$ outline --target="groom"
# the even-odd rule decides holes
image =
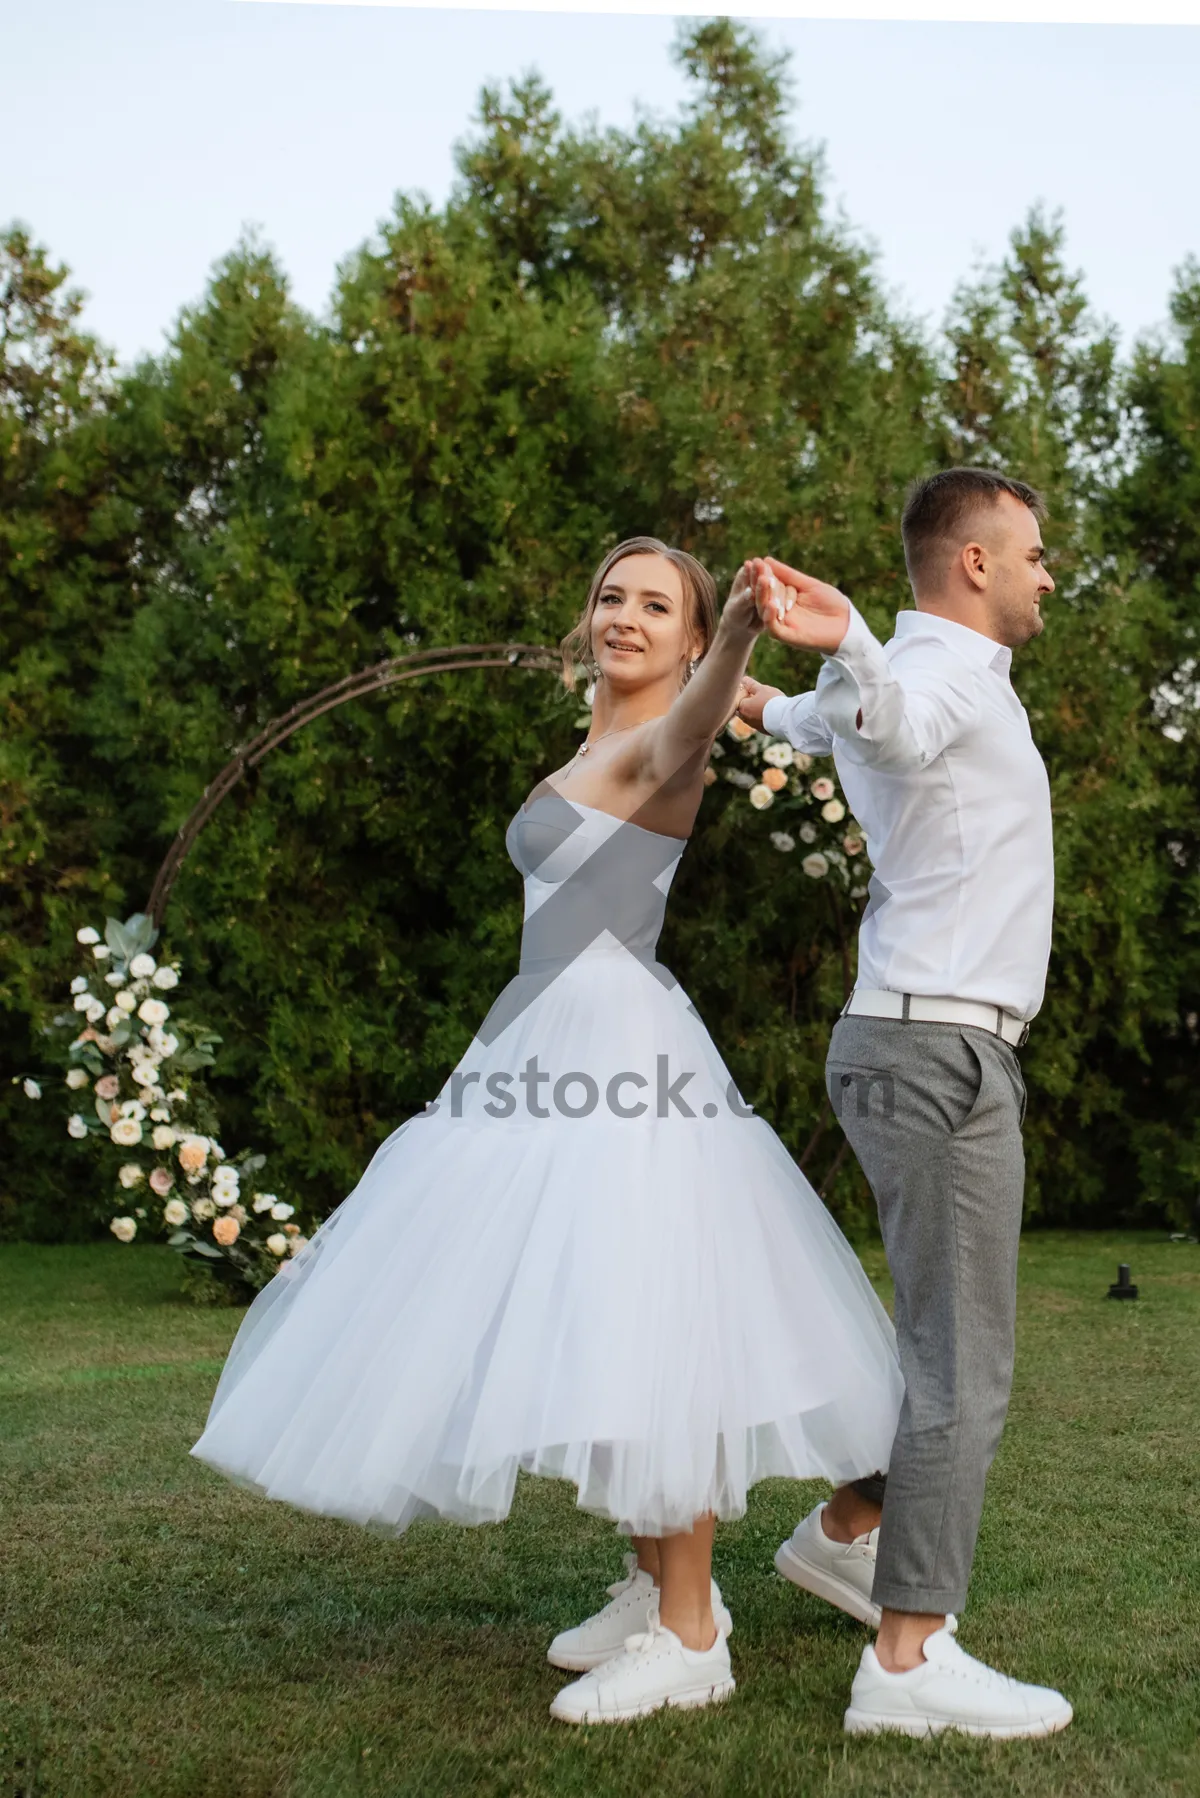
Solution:
[[[906,1392],[886,1480],[856,1482],[803,1522],[776,1559],[787,1577],[880,1626],[854,1680],[846,1730],[924,1735],[948,1727],[995,1737],[1044,1735],[1067,1726],[1073,1713],[1061,1694],[1007,1679],[964,1654],[953,1637],[975,1550],[987,1473],[1003,1428],[1013,1368],[1017,1251],[1022,1212],[1024,1086],[1016,1054],[1042,1001],[1051,937],[1053,861],[1048,777],[1009,677],[1012,653],[1042,632],[1041,600],[1055,589],[1042,559],[1043,500],[1030,486],[986,470],[959,467],[931,476],[912,490],[902,518],[903,545],[917,609],[900,613],[893,639],[883,648],[842,592],[769,558],[760,565],[759,602],[768,628],[779,641],[826,656],[815,690],[795,699],[750,680],[739,715],[809,754],[831,754],[875,866],[859,936],[858,981],[832,1034],[826,1073],[829,1097],[873,1190],[894,1285],[896,1333]]]

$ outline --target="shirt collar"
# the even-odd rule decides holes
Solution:
[[[919,635],[930,635],[946,642],[971,661],[990,668],[1007,678],[1011,667],[1012,653],[1010,649],[970,627],[932,612],[913,609],[897,614],[895,632],[896,638],[912,638]]]

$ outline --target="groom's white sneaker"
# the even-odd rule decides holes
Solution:
[[[727,1698],[735,1689],[724,1631],[718,1626],[715,1642],[707,1651],[688,1650],[674,1633],[660,1623],[656,1604],[651,1607],[645,1631],[629,1636],[621,1652],[562,1690],[549,1707],[551,1716],[566,1723],[581,1724],[624,1721],[647,1715],[661,1708],[697,1708]]]
[[[954,1640],[955,1621],[948,1617],[946,1626],[933,1633],[924,1643],[924,1662],[912,1670],[892,1674],[883,1669],[871,1644],[864,1649],[844,1720],[845,1731],[854,1734],[893,1732],[922,1737],[953,1729],[973,1736],[1010,1739],[1047,1736],[1065,1728],[1072,1721],[1072,1707],[1060,1693],[1048,1688],[1021,1683],[997,1672],[965,1653]]]
[[[825,1503],[819,1504],[797,1527],[790,1538],[776,1552],[774,1563],[778,1572],[793,1583],[841,1608],[859,1621],[878,1630],[881,1617],[880,1608],[873,1603],[871,1595],[876,1561],[878,1527],[846,1544],[835,1541],[825,1534],[821,1519]]]
[[[626,1554],[626,1578],[608,1587],[611,1602],[578,1627],[560,1633],[553,1641],[547,1653],[550,1664],[567,1670],[586,1671],[599,1666],[621,1652],[628,1636],[646,1631],[651,1610],[658,1604],[658,1589],[648,1573],[638,1568],[635,1554]],[[713,1581],[711,1591],[712,1610],[719,1634],[729,1636],[733,1628],[731,1616],[723,1603],[717,1582]]]

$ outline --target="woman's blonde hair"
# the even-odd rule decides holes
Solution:
[[[574,687],[578,663],[591,668],[591,624],[597,600],[613,568],[626,557],[639,554],[657,554],[669,560],[681,575],[691,632],[702,639],[701,658],[713,641],[718,621],[716,580],[698,560],[686,551],[672,547],[653,537],[641,536],[622,541],[606,556],[593,576],[584,607],[574,627],[561,641],[564,685]]]

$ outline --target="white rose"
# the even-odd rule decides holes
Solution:
[[[834,796],[835,788],[833,781],[827,777],[821,776],[811,784],[811,791],[814,798],[821,802],[827,801]]]
[[[93,1002],[92,995],[85,989],[76,994],[73,1003],[73,1009],[77,1012],[85,1012]]]
[[[283,1257],[288,1252],[288,1239],[283,1233],[274,1233],[266,1239],[265,1246],[276,1257]]]
[[[85,1014],[89,1023],[94,1025],[106,1016],[106,1009],[103,1002],[97,998],[91,1000],[87,1007]]]
[[[130,973],[136,978],[142,979],[152,977],[156,970],[156,964],[153,957],[146,953],[140,953],[134,957],[129,966]]]
[[[177,1198],[169,1201],[164,1208],[163,1213],[164,1222],[170,1226],[175,1227],[181,1226],[188,1221],[188,1212],[187,1207],[183,1201]]]
[[[121,1166],[118,1176],[121,1186],[126,1189],[132,1189],[141,1183],[144,1176],[142,1168],[136,1163],[126,1163]]]
[[[200,1198],[192,1204],[192,1216],[199,1221],[207,1221],[215,1216],[216,1207],[210,1198]]]
[[[88,982],[87,977],[81,975],[74,978],[70,985],[70,992],[74,995],[86,991],[88,986]]]
[[[792,746],[787,741],[772,741],[763,752],[763,759],[771,765],[783,769],[790,767],[794,759],[794,752]]]
[[[76,1113],[69,1118],[67,1126],[67,1133],[71,1138],[80,1140],[86,1137],[88,1133],[86,1122],[80,1114]]]
[[[76,935],[76,941],[80,944],[86,946],[94,945],[100,941],[99,933],[88,925],[77,930]]]
[[[160,1123],[169,1123],[171,1114],[168,1109],[157,1106],[150,1111],[150,1117],[153,1122]]]
[[[171,1033],[163,1033],[159,1045],[159,1053],[163,1059],[169,1059],[176,1053],[179,1047],[179,1039]]]
[[[121,1102],[121,1114],[126,1117],[141,1122],[146,1117],[146,1108],[140,1101],[134,1099]]]
[[[39,1100],[43,1094],[40,1084],[31,1077],[26,1077],[22,1082],[24,1094],[32,1100]]]
[[[104,981],[111,986],[119,986],[123,985],[125,977],[124,973],[119,969],[113,969],[104,974]]]
[[[211,1190],[216,1205],[222,1209],[226,1209],[236,1204],[238,1197],[237,1188],[222,1188],[214,1186]]]
[[[108,1030],[115,1030],[125,1019],[127,1014],[122,1010],[114,1006],[107,1012],[105,1021]]]
[[[810,823],[806,822],[800,826],[798,834],[803,843],[810,844],[816,840],[817,834],[816,827]]]
[[[160,1124],[153,1130],[151,1138],[152,1145],[155,1150],[162,1151],[170,1148],[175,1140],[175,1132],[169,1124]]]
[[[273,1205],[278,1202],[276,1195],[272,1193],[256,1192],[252,1199],[252,1205],[255,1213],[260,1213],[266,1210],[270,1210]]]
[[[132,1068],[132,1077],[135,1082],[144,1087],[154,1087],[157,1081],[157,1065],[152,1061],[144,1061]]]
[[[826,875],[829,869],[829,863],[825,856],[819,852],[808,855],[804,858],[801,865],[805,874],[811,878],[818,879]]]
[[[134,1218],[129,1216],[113,1217],[110,1224],[110,1230],[119,1241],[127,1243],[133,1239],[137,1231],[137,1224]]]
[[[758,810],[766,809],[774,803],[774,794],[770,788],[762,784],[756,784],[750,790],[748,796],[751,805]]]
[[[775,848],[781,852],[792,852],[795,847],[795,839],[788,833],[784,831],[775,831],[770,834],[770,840]]]
[[[826,822],[833,823],[840,822],[845,816],[845,805],[835,797],[822,806],[821,816]]]
[[[134,1146],[140,1143],[143,1135],[141,1123],[134,1117],[120,1117],[110,1128],[110,1139],[119,1146]]]
[[[161,991],[170,991],[178,985],[179,977],[174,968],[169,966],[160,966],[153,975],[153,985]]]
[[[100,943],[93,946],[93,951],[94,958],[98,961],[102,961],[108,959],[111,955],[111,950],[107,944]]]
[[[270,1216],[275,1221],[281,1222],[285,1221],[293,1215],[295,1207],[288,1203],[280,1202],[271,1207]]]
[[[136,1000],[132,991],[126,989],[116,994],[116,1004],[124,1013],[132,1013],[136,1007]]]
[[[161,1025],[165,1023],[170,1014],[168,1006],[162,1000],[147,998],[139,1005],[137,1015],[142,1021],[149,1025]]]
[[[83,1068],[73,1067],[66,1073],[66,1084],[69,1089],[78,1090],[89,1086],[89,1075]]]
[[[297,1235],[289,1238],[289,1255],[294,1256],[307,1244],[308,1239],[302,1235]]]
[[[169,1103],[176,1104],[186,1103],[188,1095],[185,1089],[176,1089],[167,1093],[167,1099]]]

